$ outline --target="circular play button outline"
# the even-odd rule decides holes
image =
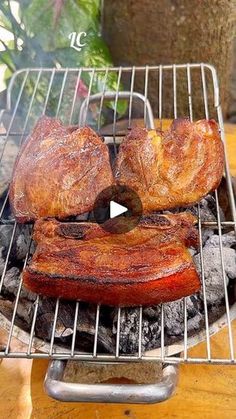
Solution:
[[[93,212],[95,220],[104,230],[113,234],[119,234],[129,232],[138,225],[143,212],[142,203],[139,197],[135,191],[126,185],[112,185],[99,193],[95,201]]]

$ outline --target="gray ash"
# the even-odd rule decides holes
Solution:
[[[210,194],[207,195],[207,196],[200,201],[199,206],[201,216],[201,220],[202,222],[209,221],[217,221],[217,210],[215,198]],[[198,215],[198,207],[196,204],[195,206],[189,207],[188,208],[180,207],[171,211],[172,213],[189,212],[197,217]],[[220,207],[219,209],[220,213],[220,220],[223,221],[225,220],[224,210]]]
[[[222,315],[225,309],[224,304],[224,287],[221,262],[221,255],[217,230],[205,227],[202,231],[204,270],[206,297],[210,321],[214,321]],[[22,270],[24,259],[28,251],[31,234],[31,226],[24,225],[17,226],[4,280],[0,301],[0,311],[11,320],[14,303],[20,283],[20,274]],[[96,317],[96,306],[80,302],[76,330],[75,350],[93,351]],[[139,308],[122,308],[121,313],[120,336],[120,353],[135,353],[138,348],[139,324]],[[183,338],[184,330],[184,299],[164,304],[164,320],[165,328],[164,333],[165,345],[173,343]],[[114,353],[116,346],[117,322],[117,309],[103,306],[100,311],[98,341],[98,351]],[[143,322],[141,342],[143,351],[160,347],[161,331],[161,306],[143,308]],[[75,308],[75,302],[60,301],[54,343],[70,349],[73,335]],[[36,336],[50,342],[52,332],[56,303],[55,299],[40,297],[35,327]],[[192,335],[205,327],[204,300],[203,290],[185,299],[187,312],[188,336]],[[225,279],[229,289],[234,288],[234,281],[236,277],[236,242],[235,233],[226,231],[222,236],[222,248],[225,265]],[[22,286],[16,315],[15,324],[30,332],[37,296]],[[8,216],[4,224],[0,225],[0,274],[3,273],[4,265],[11,238],[13,225],[7,223],[11,219],[10,211],[6,209]],[[200,203],[202,221],[216,221],[216,204],[213,196],[209,195]],[[200,255],[195,249],[190,249],[197,269],[201,278],[201,264]],[[197,206],[186,209],[197,216]],[[225,219],[223,209],[220,213],[221,220]],[[179,212],[185,210],[182,208],[174,211]],[[31,246],[31,254],[35,248]]]
[[[10,260],[14,260],[20,261],[25,258],[29,248],[29,244],[31,235],[32,227],[28,225],[17,225],[15,233],[13,242],[11,248],[10,256]],[[4,256],[6,256],[9,248],[13,230],[14,225],[10,224],[4,224],[0,226],[0,242]]]

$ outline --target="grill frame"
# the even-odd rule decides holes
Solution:
[[[231,320],[236,318],[236,302],[230,308],[229,304],[225,272],[223,250],[221,237],[223,228],[230,227],[236,231],[236,214],[234,198],[227,157],[225,149],[225,170],[229,201],[231,207],[232,221],[222,222],[220,219],[218,193],[215,191],[215,196],[217,208],[217,222],[201,222],[200,207],[198,203],[199,218],[198,223],[199,231],[201,264],[203,279],[203,285],[205,328],[192,337],[188,337],[186,298],[183,299],[184,321],[184,339],[175,345],[165,346],[164,335],[164,303],[161,307],[161,348],[143,354],[141,345],[142,335],[142,306],[139,310],[138,353],[127,355],[119,355],[120,320],[121,308],[117,310],[118,323],[115,355],[105,354],[99,354],[97,350],[97,342],[99,323],[100,306],[98,304],[96,313],[94,345],[92,353],[75,353],[75,334],[79,311],[79,302],[76,302],[74,324],[74,330],[70,352],[63,352],[63,348],[54,344],[57,316],[60,303],[57,299],[51,341],[47,343],[34,336],[34,331],[39,300],[39,295],[35,303],[35,307],[30,334],[20,330],[21,340],[27,342],[27,351],[17,352],[11,352],[10,347],[12,337],[17,335],[18,327],[14,325],[22,283],[21,279],[16,299],[11,323],[0,313],[0,322],[9,331],[7,344],[5,350],[0,353],[0,357],[19,357],[85,360],[112,361],[154,361],[173,363],[201,363],[236,364]],[[209,110],[206,73],[210,74],[214,92],[214,108],[218,121],[222,140],[225,146],[223,119],[220,102],[218,81],[216,71],[212,65],[202,64],[191,64],[132,67],[95,68],[70,68],[64,69],[46,68],[22,69],[15,73],[12,78],[7,93],[7,110],[12,110],[12,102],[11,95],[16,78],[23,74],[23,81],[12,114],[0,155],[2,160],[8,139],[12,135],[11,128],[15,119],[25,85],[30,74],[36,73],[37,77],[22,132],[16,134],[20,135],[20,145],[25,138],[27,125],[40,78],[45,71],[50,73],[49,82],[42,113],[46,112],[48,102],[55,74],[59,72],[64,72],[61,91],[55,116],[58,116],[68,74],[72,72],[78,72],[75,93],[83,72],[91,73],[90,82],[85,107],[87,115],[89,105],[92,94],[92,86],[94,75],[100,72],[105,73],[105,80],[109,72],[116,72],[118,89],[114,93],[114,111],[112,135],[106,139],[112,139],[115,146],[117,108],[117,104],[122,95],[119,90],[122,73],[130,73],[130,79],[128,123],[129,128],[132,121],[132,102],[134,94],[134,83],[136,72],[144,72],[144,124],[146,124],[149,113],[148,100],[148,77],[150,72],[157,71],[159,80],[158,103],[158,115],[161,128],[163,115],[162,109],[163,95],[162,85],[164,72],[168,71],[172,72],[173,80],[173,118],[178,117],[177,87],[177,76],[179,70],[186,70],[189,117],[193,120],[193,113],[191,71],[197,69],[201,72],[202,91],[204,106],[204,115],[207,119],[211,116]],[[222,273],[225,295],[225,314],[217,321],[211,325],[209,324],[204,275],[204,267],[202,251],[202,243],[201,226],[209,226],[217,228],[219,236]],[[228,329],[228,340],[229,358],[212,358],[210,336],[226,325]],[[206,340],[206,358],[188,357],[188,349],[197,343]],[[16,229],[16,223],[14,223],[12,237],[0,283],[1,290]],[[100,106],[97,129],[99,133],[101,126],[101,113],[106,91],[105,81],[100,98]],[[70,116],[68,122],[71,123],[77,95],[74,94]],[[8,196],[7,196],[0,211],[0,220],[1,220]],[[35,346],[47,352],[43,353],[35,352]],[[4,113],[4,109],[0,114],[0,124]],[[29,255],[28,251],[24,265],[25,267]],[[182,357],[175,356],[182,351]]]

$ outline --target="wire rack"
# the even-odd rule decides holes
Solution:
[[[17,147],[17,152],[36,121],[43,113],[61,118],[65,124],[88,124],[104,136],[106,141],[114,143],[114,152],[117,153],[117,145],[122,139],[125,133],[132,126],[134,118],[142,117],[144,126],[152,128],[154,124],[152,108],[156,119],[156,127],[162,127],[163,118],[175,118],[188,115],[191,121],[199,116],[203,118],[213,118],[218,120],[222,141],[225,141],[217,75],[214,67],[204,64],[148,66],[143,67],[93,68],[37,68],[20,70],[13,75],[8,89],[6,109],[0,112],[2,131],[0,131],[0,156],[2,164],[6,157],[9,139],[13,138]],[[128,354],[120,354],[120,329],[121,309],[117,307],[117,321],[116,348],[113,354],[98,353],[99,320],[101,307],[97,305],[93,348],[92,352],[82,352],[77,350],[75,345],[77,325],[80,313],[80,301],[75,304],[73,335],[70,348],[59,348],[55,342],[55,336],[60,300],[56,301],[53,325],[50,342],[43,342],[35,336],[35,326],[40,298],[39,295],[34,304],[34,313],[29,333],[22,331],[21,337],[27,348],[18,353],[11,350],[11,343],[13,336],[17,336],[16,313],[22,289],[22,279],[20,282],[14,306],[11,322],[7,322],[1,313],[0,318],[8,332],[7,346],[0,353],[0,357],[18,357],[112,361],[158,361],[172,363],[186,362],[199,363],[235,363],[234,339],[231,322],[236,316],[235,304],[230,304],[229,299],[222,242],[222,234],[226,228],[236,231],[236,218],[235,205],[227,158],[225,158],[225,172],[228,198],[231,210],[231,219],[223,222],[220,217],[218,191],[214,191],[217,210],[217,221],[203,222],[201,218],[201,210],[198,204],[198,222],[200,245],[202,288],[204,303],[204,316],[205,324],[202,330],[194,336],[188,336],[186,299],[183,297],[184,329],[183,339],[173,349],[165,344],[165,303],[161,307],[161,347],[157,350],[143,353],[142,348],[142,307],[139,308],[139,329],[137,335],[138,352]],[[206,261],[203,257],[202,228],[206,226],[218,230],[220,255],[222,271],[222,286],[224,290],[225,313],[217,323],[210,324],[208,313],[206,286],[204,275]],[[227,338],[225,342],[227,356],[214,356],[212,348],[211,336],[223,326],[227,326]],[[8,266],[11,249],[14,243],[17,224],[13,219],[13,230],[0,283],[1,292]],[[204,341],[205,349],[205,357],[191,357],[188,349],[199,341]],[[8,200],[8,193],[0,211],[0,223],[4,222],[4,213]],[[119,125],[122,112],[127,124],[120,132]],[[108,80],[115,80],[115,88],[111,91]],[[186,100],[179,105],[179,96],[185,95]],[[29,250],[23,263],[25,268],[29,255]],[[170,95],[167,85],[173,87]],[[139,101],[139,108],[134,104]],[[95,92],[99,85],[99,93]],[[111,123],[107,128],[107,121]]]

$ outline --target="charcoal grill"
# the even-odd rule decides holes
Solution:
[[[121,309],[117,308],[117,323],[116,348],[113,354],[99,353],[98,348],[100,305],[97,306],[93,350],[89,352],[77,351],[75,344],[76,326],[79,318],[80,302],[76,302],[74,317],[74,326],[71,347],[55,344],[55,332],[60,301],[56,301],[54,320],[50,342],[43,341],[35,335],[35,325],[40,295],[36,299],[30,332],[25,332],[16,323],[16,311],[22,289],[22,279],[19,285],[12,316],[10,320],[0,313],[0,324],[8,333],[7,345],[0,353],[1,358],[45,358],[51,361],[45,381],[45,387],[48,394],[60,400],[123,402],[151,402],[164,400],[172,394],[177,382],[177,367],[179,363],[235,364],[234,341],[231,322],[236,316],[236,303],[229,303],[222,240],[222,234],[227,228],[236,231],[236,215],[234,198],[227,157],[225,152],[225,175],[227,187],[227,194],[231,211],[230,220],[225,221],[221,219],[217,189],[214,193],[217,209],[217,221],[202,221],[200,205],[198,205],[198,222],[200,245],[202,288],[204,300],[204,326],[200,332],[188,336],[186,301],[183,297],[184,329],[183,338],[171,345],[165,344],[165,303],[161,307],[161,347],[144,353],[141,346],[142,331],[142,307],[139,308],[139,330],[137,334],[138,352],[120,355],[120,325]],[[214,66],[202,64],[165,65],[136,67],[82,68],[34,68],[17,71],[12,77],[7,94],[7,106],[0,114],[2,125],[7,128],[1,132],[0,152],[1,162],[6,158],[9,138],[13,138],[19,149],[39,116],[46,113],[58,116],[67,124],[92,125],[95,130],[103,135],[105,142],[113,144],[115,154],[119,143],[130,128],[141,109],[143,125],[149,128],[162,127],[163,119],[188,116],[192,120],[198,117],[216,119],[219,124],[222,141],[225,142],[224,131],[217,76]],[[73,360],[91,362],[139,362],[142,367],[144,362],[155,361],[163,365],[163,375],[160,383],[147,385],[75,384],[61,382],[67,360]],[[202,250],[202,229],[206,227],[217,230],[219,235],[219,245],[222,273],[222,285],[224,289],[224,314],[211,324],[207,303],[204,270],[205,262]],[[228,350],[228,357],[214,357],[211,345],[211,336],[223,327],[227,327],[228,337],[225,343]],[[190,357],[189,348],[203,341],[206,346],[206,357]],[[17,224],[11,219],[14,226],[0,282],[0,291],[3,285]],[[126,114],[127,125],[121,129],[119,124],[119,104],[127,101]],[[16,337],[25,344],[25,349],[20,352],[11,351],[11,337]],[[156,124],[154,124],[153,105],[149,100],[149,89],[156,92]],[[201,97],[202,109],[195,110],[196,97],[195,89],[201,87]],[[179,110],[178,97],[179,90],[186,92],[186,102]],[[116,80],[116,89],[111,91],[107,85],[107,81],[112,73]],[[172,82],[173,90],[171,97],[164,94],[167,80]],[[5,223],[4,213],[8,198],[8,193],[0,211],[0,222]],[[88,88],[85,94],[80,94],[80,85],[82,80],[86,80]],[[111,123],[109,127],[104,127],[104,113]],[[57,105],[52,114],[50,104],[53,100]],[[100,92],[96,93],[94,89],[94,82],[100,86]],[[28,102],[25,98],[25,91],[31,92]],[[45,88],[43,94],[38,92],[42,84]],[[29,251],[24,262],[25,267],[29,256]]]

